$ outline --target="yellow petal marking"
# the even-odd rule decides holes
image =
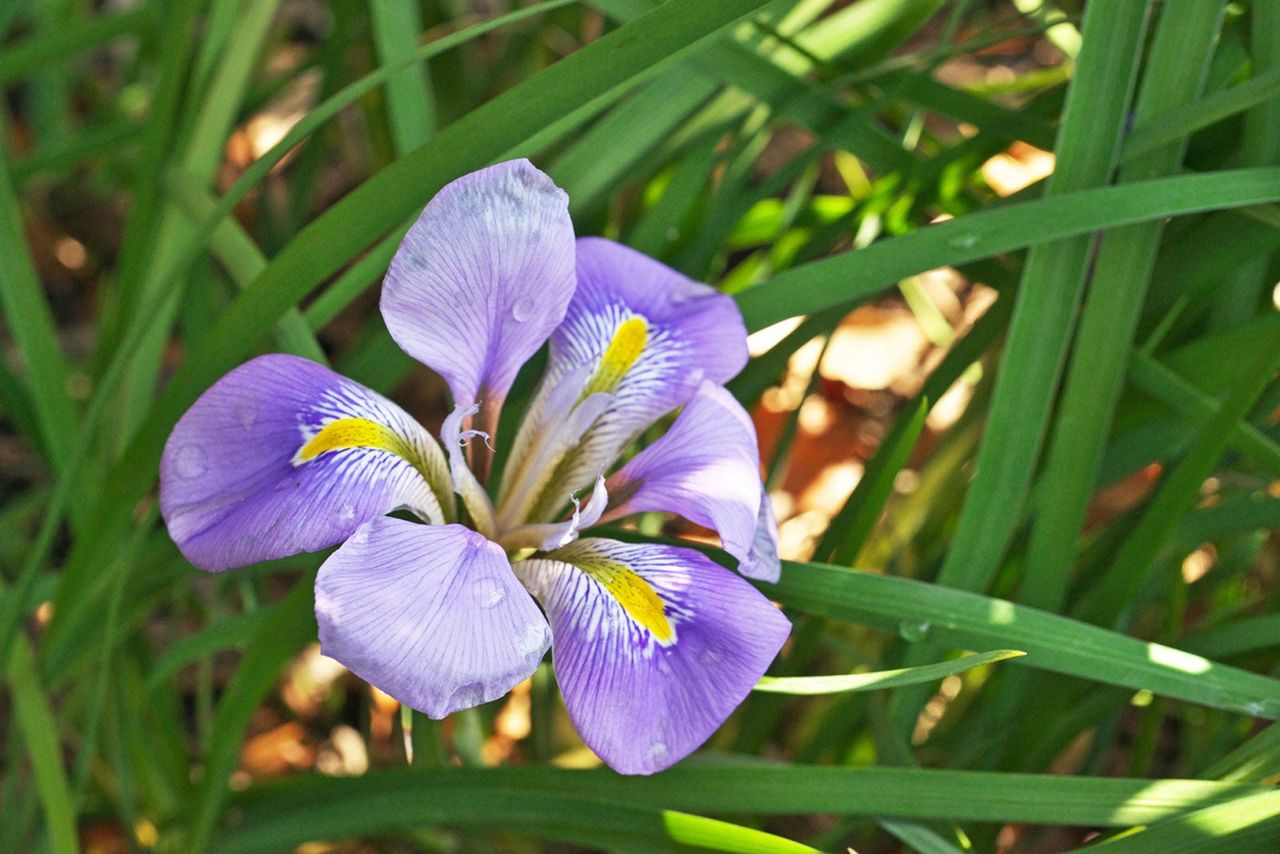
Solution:
[[[345,449],[365,447],[387,451],[403,458],[425,473],[425,463],[410,444],[388,427],[368,419],[355,417],[335,420],[327,424],[318,432],[299,450],[294,459],[295,465],[307,462],[327,452]]]
[[[660,644],[667,646],[675,640],[675,631],[666,614],[665,605],[649,583],[638,574],[622,563],[600,559],[594,559],[575,564],[598,582],[614,597],[632,620],[649,630]]]
[[[619,324],[595,372],[583,393],[583,397],[600,392],[610,392],[614,390],[639,357],[647,342],[648,332],[648,324],[644,317],[635,315]]]

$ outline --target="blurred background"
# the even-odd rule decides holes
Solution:
[[[548,0],[0,0],[0,663],[0,851],[504,851],[653,850],[1064,851],[1088,844],[1140,851],[1280,851],[1279,681],[1280,361],[1280,2],[1063,0]],[[437,723],[413,716],[317,651],[310,585],[320,554],[212,577],[190,567],[168,539],[153,502],[159,449],[177,417],[220,373],[260,352],[297,352],[391,396],[435,432],[450,408],[443,382],[394,346],[377,311],[378,283],[405,227],[442,184],[489,161],[528,155],[568,191],[577,232],[617,238],[740,300],[754,359],[729,388],[753,413],[787,567],[780,585],[763,585],[797,627],[774,671],[790,678],[952,664],[951,672],[896,689],[754,695],[699,755],[649,781],[614,776],[576,739],[546,664],[507,698]],[[717,540],[680,520],[655,518],[632,534]],[[1006,649],[1025,657],[969,667],[958,655]]]

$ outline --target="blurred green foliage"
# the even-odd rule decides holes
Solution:
[[[1096,838],[1115,851],[1259,851],[1280,848],[1280,728],[1280,587],[1280,316],[1280,2],[1102,0],[1064,4],[994,0],[378,0],[332,3],[270,0],[0,1],[0,310],[0,663],[0,850],[281,851],[312,840],[371,839],[377,850],[539,850],[552,842],[629,850],[1066,850]],[[532,730],[493,752],[503,701],[439,724],[416,718],[412,767],[385,727],[399,724],[356,682],[339,681],[308,700],[304,651],[315,639],[310,580],[321,555],[284,560],[230,576],[205,577],[183,562],[158,521],[153,495],[161,446],[178,415],[223,371],[264,350],[325,360],[432,421],[443,414],[443,390],[391,343],[370,297],[405,227],[437,189],[464,172],[510,156],[531,156],[568,191],[579,234],[609,234],[735,296],[753,332],[796,317],[730,386],[751,407],[861,306],[907,306],[936,346],[916,388],[880,395],[857,416],[876,426],[869,448],[831,451],[861,463],[860,482],[767,593],[789,610],[797,630],[774,672],[785,679],[906,668],[905,674],[773,684],[811,696],[754,695],[703,753],[652,780],[558,767],[582,758],[544,672],[526,693]],[[372,767],[340,777],[310,755],[265,772],[251,761],[260,738],[285,731],[294,746],[335,755],[352,732]],[[841,400],[814,368],[783,411],[767,466],[772,486],[788,482],[805,397]],[[1054,153],[1053,174],[1003,189],[983,164],[1021,144]],[[953,267],[973,316],[947,316],[918,275]],[[957,387],[972,396],[957,418],[929,420]]]

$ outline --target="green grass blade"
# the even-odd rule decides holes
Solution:
[[[156,659],[146,677],[145,690],[149,693],[157,690],[171,677],[200,658],[243,644],[246,637],[252,636],[272,612],[264,609],[247,613],[221,617],[196,633],[173,643]]]
[[[973,590],[986,589],[1020,521],[1043,438],[1048,429],[1054,393],[1066,355],[1093,239],[1088,234],[1050,243],[1037,241],[1027,256],[976,467],[955,534],[938,577],[938,583]],[[1085,11],[1082,45],[1055,149],[1058,162],[1046,188],[1046,197],[1105,184],[1114,165],[1145,30],[1147,3],[1134,3],[1092,4]]]
[[[4,51],[0,53],[0,85],[6,85],[45,68],[51,63],[59,61],[123,35],[141,31],[152,23],[153,7],[145,6],[134,10],[96,16],[70,27],[59,27],[46,31],[18,44],[6,45]]]
[[[203,185],[209,185],[222,158],[228,136],[242,106],[251,76],[280,0],[248,0],[236,20],[235,31],[211,76],[206,98],[189,105],[187,124],[174,150],[173,167]],[[123,280],[122,302],[126,317],[150,315],[162,304],[167,287],[182,287],[186,279],[166,280],[167,261],[179,251],[184,237],[191,229],[183,215],[171,205],[162,205],[155,222],[155,234],[147,233],[150,263],[144,267],[146,275]],[[127,438],[140,421],[155,387],[168,331],[168,323],[150,325],[151,332],[141,341],[117,413],[121,436]]]
[[[304,576],[278,604],[246,642],[246,652],[231,680],[221,695],[190,817],[187,850],[202,851],[206,848],[227,796],[227,781],[237,762],[245,730],[260,701],[276,682],[283,664],[316,635],[311,576]]]
[[[42,145],[34,151],[14,161],[12,168],[13,181],[20,186],[36,175],[46,172],[64,173],[85,159],[100,157],[109,160],[120,155],[122,149],[142,135],[145,126],[130,120],[119,120],[79,130],[73,135],[49,145]]]
[[[819,132],[848,113],[847,107],[836,95],[809,82],[802,75],[813,65],[806,60],[798,66],[788,67],[770,57],[763,56],[746,44],[726,42],[710,47],[692,61],[702,72],[739,88],[776,111],[785,111],[787,119]],[[877,171],[887,172],[905,168],[912,158],[882,129],[866,121],[849,125],[841,143]],[[595,0],[595,4],[611,15],[626,21],[634,20],[643,10],[653,7],[650,0]],[[879,31],[868,30],[846,30],[842,44],[849,46],[849,39],[872,38]]]
[[[1202,776],[1227,782],[1274,782],[1274,778],[1280,773],[1280,726],[1273,724],[1241,745],[1208,768]]]
[[[1265,293],[1275,285],[1274,277],[1270,275],[1270,257],[1263,256],[1248,260],[1235,271],[1231,281],[1224,283],[1215,299],[1211,320],[1219,328],[1234,326],[1247,320],[1255,315]],[[1280,164],[1280,97],[1255,105],[1246,115],[1238,160],[1241,166]],[[1280,69],[1280,6],[1274,3],[1259,3],[1251,7],[1249,36],[1252,72],[1259,76]]]
[[[435,129],[435,101],[430,87],[428,67],[424,61],[420,67],[410,66],[386,81],[387,112],[396,151],[400,156],[423,144]],[[420,4],[415,0],[370,0],[368,6],[375,44],[380,62],[385,67],[413,56],[418,47],[422,26]]]
[[[955,266],[1026,247],[1033,244],[1149,220],[1223,208],[1243,207],[1280,200],[1280,169],[1226,170],[1067,193],[1042,200],[1017,203],[968,215],[821,260],[799,265],[741,293],[737,298],[749,330],[754,331],[789,317],[812,313],[884,291],[906,277],[943,265]]]
[[[1261,616],[1245,618],[1210,629],[1203,634],[1186,638],[1182,644],[1187,650],[1209,658],[1223,659],[1280,646],[1280,614],[1267,614]],[[1258,529],[1280,528],[1280,508],[1274,508],[1269,524],[1261,525]],[[1196,538],[1196,544],[1204,542],[1204,538]]]
[[[40,431],[38,446],[47,450],[50,467],[56,472],[64,472],[77,422],[75,410],[67,391],[68,364],[59,344],[53,318],[38,274],[27,244],[19,200],[5,163],[0,159],[0,259],[0,306],[26,370],[25,383]]]
[[[471,26],[433,41],[415,50],[411,55],[384,66],[345,86],[312,109],[264,154],[247,167],[190,236],[184,249],[170,266],[165,278],[171,278],[184,268],[227,217],[289,152],[366,94],[416,64],[438,55],[494,30],[566,5],[577,0],[547,0]],[[358,295],[372,281],[383,272],[412,218],[354,264],[306,310],[306,315],[313,330],[321,328]]]
[[[1128,378],[1137,387],[1201,424],[1208,422],[1219,409],[1219,402],[1195,385],[1153,357],[1140,352],[1134,354],[1129,367]],[[1257,465],[1275,477],[1280,477],[1280,445],[1247,421],[1242,420],[1232,429],[1229,438],[1231,446],[1249,458]],[[1280,325],[1275,332],[1280,333]]]
[[[39,682],[34,659],[25,636],[11,646],[6,670],[7,680],[10,685],[14,722],[21,733],[34,769],[36,788],[45,812],[46,828],[52,850],[57,854],[73,854],[79,850],[74,802],[63,766],[57,726],[47,697]]]
[[[304,317],[311,331],[319,331],[344,309],[375,281],[380,281],[411,222],[407,222],[377,243],[349,267],[304,310]]]
[[[371,178],[300,233],[242,298],[234,303],[198,348],[201,355],[215,356],[213,361],[195,357],[185,364],[189,375],[177,377],[164,397],[172,404],[158,403],[158,431],[168,429],[169,410],[178,410],[243,352],[243,347],[229,348],[222,330],[235,330],[243,340],[261,334],[263,318],[271,322],[310,290],[339,261],[361,249],[414,212],[433,192],[454,176],[481,165],[518,142],[533,128],[550,122],[565,110],[653,67],[654,63],[714,32],[763,4],[763,0],[737,0],[711,8],[670,4],[580,50],[457,121],[429,143]]]
[[[715,814],[782,815],[826,814],[1119,827],[1156,821],[1197,808],[1270,791],[1261,786],[1178,779],[1153,780],[876,767],[855,768],[773,764],[709,762],[705,764],[686,763],[650,777],[623,777],[608,771],[573,771],[544,767],[485,769],[453,768],[380,772],[360,778],[300,777],[256,788],[237,801],[242,821],[219,838],[218,851],[280,850],[307,840],[444,822],[467,827],[519,827],[524,819],[538,822],[537,809],[546,809],[545,821],[560,813],[569,821],[569,810],[593,812],[603,822],[613,820],[620,805]]]
[[[896,838],[918,854],[963,854],[963,850],[948,841],[935,831],[918,823],[890,820],[881,820],[877,823]]]
[[[628,246],[655,257],[665,257],[669,246],[681,237],[680,227],[686,222],[692,209],[704,192],[712,168],[718,157],[719,138],[715,135],[709,134],[704,138],[691,144],[672,170],[664,192],[654,204],[640,215],[625,240]]]
[[[665,809],[662,814],[663,823],[671,839],[678,843],[711,850],[739,854],[818,854],[817,849],[762,831],[718,820]]]
[[[153,260],[154,239],[160,207],[161,164],[168,162],[175,144],[175,133],[182,105],[189,53],[186,49],[188,36],[193,31],[199,4],[194,0],[180,0],[169,5],[160,13],[157,28],[168,36],[160,42],[157,73],[159,79],[145,124],[141,146],[141,160],[156,167],[141,171],[132,189],[130,207],[121,243],[116,287],[104,305],[97,344],[97,361],[100,367],[109,362],[136,316],[134,309],[148,266]]]
[[[210,237],[208,248],[223,265],[234,284],[242,290],[248,287],[269,265],[261,250],[235,219],[222,219]],[[280,319],[275,330],[275,339],[283,351],[304,357],[324,365],[329,361],[303,316],[296,308],[290,308]],[[171,176],[167,184],[176,202],[183,207],[193,226],[211,217],[216,205],[199,183],[184,175],[176,174]]]
[[[1157,852],[1164,854],[1233,854],[1237,852],[1274,850],[1280,846],[1280,792],[1266,792],[1246,796],[1224,803],[1206,807],[1186,815],[1170,819],[1135,833],[1121,836],[1087,848],[1111,854]]]
[[[874,672],[812,677],[762,677],[753,690],[760,692],[796,695],[817,695],[887,689],[909,685],[931,682],[981,666],[1025,655],[1021,650],[996,650],[988,652],[966,655],[953,660],[907,668]]]
[[[645,154],[668,136],[701,104],[712,96],[718,87],[715,81],[700,75],[691,77],[685,68],[676,68],[645,85],[642,90],[614,109],[561,155],[548,172],[569,195],[571,213],[576,219],[598,207],[608,193],[631,174],[636,164]]]
[[[885,503],[892,492],[894,480],[906,463],[923,430],[930,406],[927,398],[919,401],[909,415],[902,415],[868,462],[852,494],[832,520],[814,553],[826,561],[842,565],[853,565],[884,510]]]
[[[1123,163],[1134,162],[1152,152],[1183,139],[1196,132],[1239,113],[1274,100],[1280,87],[1280,69],[1272,69],[1236,86],[1211,93],[1198,100],[1180,107],[1170,109],[1139,123],[1127,138],[1121,155]]]
[[[1107,625],[1118,618],[1123,610],[1131,605],[1160,551],[1171,536],[1179,520],[1193,507],[1202,484],[1214,469],[1226,446],[1232,431],[1245,417],[1280,367],[1280,335],[1275,335],[1266,345],[1238,382],[1212,419],[1205,424],[1190,451],[1162,481],[1155,496],[1109,566],[1107,574],[1089,590],[1078,611],[1091,621]]]
[[[809,56],[828,63],[843,59],[845,65],[851,54],[866,62],[882,59],[919,29],[943,4],[943,0],[869,0],[839,9],[796,35],[792,42]]]
[[[190,80],[188,86],[191,101],[199,102],[207,90],[220,58],[234,38],[238,21],[245,13],[244,8],[252,0],[212,0],[203,21],[201,35],[195,55],[191,60]]]
[[[965,649],[1002,648],[1026,650],[1026,657],[1015,660],[1018,664],[1136,690],[1146,689],[1160,695],[1261,717],[1280,718],[1280,681],[1223,665],[1178,649],[1147,642],[1064,617],[980,595],[906,579],[878,575],[821,564],[785,563],[780,583],[763,588],[769,596],[801,611],[896,632],[908,628],[912,637]]]
[[[1027,569],[1020,598],[1028,604],[1050,610],[1061,609],[1075,559],[1077,538],[1082,528],[1117,401],[1123,389],[1125,370],[1163,229],[1163,223],[1155,220],[1106,233],[1099,249],[1056,419],[1052,425],[1040,491],[1052,497],[1037,506],[1027,557]],[[1199,0],[1170,0],[1162,11],[1135,109],[1139,120],[1193,100],[1201,89],[1215,44],[1222,7]],[[1121,171],[1120,181],[1145,180],[1177,172],[1186,146],[1185,140],[1163,147]]]

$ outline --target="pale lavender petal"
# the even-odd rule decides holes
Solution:
[[[498,698],[533,673],[549,647],[551,636],[546,620],[517,580],[502,549],[479,534],[459,525],[431,526],[383,516],[364,525],[321,566],[316,582],[316,611],[322,652],[387,694],[435,719]]]
[[[697,552],[687,549],[585,538],[542,559],[518,562],[515,570],[542,603],[553,628],[555,670],[570,716],[586,744],[617,772],[647,775],[671,766],[705,742],[752,689],[788,637],[791,625],[781,612],[747,582]]]
[[[750,553],[745,561],[741,562],[738,568],[743,575],[753,579],[770,583],[776,583],[782,574],[778,550],[778,527],[771,497],[767,491],[762,488],[757,524]]]
[[[527,464],[523,450],[530,437],[547,431],[561,414],[549,401],[568,392],[572,395],[605,391],[614,394],[609,408],[590,429],[572,455],[571,464],[558,473],[556,485],[537,505],[528,521],[546,521],[563,506],[563,495],[588,485],[598,472],[609,468],[626,445],[661,416],[687,403],[705,378],[720,384],[735,375],[747,361],[746,330],[735,302],[709,286],[695,282],[635,250],[602,238],[581,238],[577,244],[577,290],[563,322],[552,336],[548,371],[526,417],[509,462],[511,472]],[[613,347],[629,338],[640,347]]]
[[[427,205],[418,221],[411,227],[391,263],[382,288],[381,309],[389,331],[404,350],[445,377],[458,405],[483,402],[489,410],[503,400],[521,366],[544,342],[563,317],[574,290],[574,238],[565,194],[544,174],[524,159],[501,163],[461,177],[443,188]]]
[[[439,446],[414,419],[384,397],[315,363],[294,356],[268,355],[253,360],[228,373],[198,399],[175,426],[165,446],[160,469],[160,508],[174,542],[194,565],[214,571],[325,548],[341,541],[367,520],[406,506],[427,520],[443,522],[452,510],[447,467]],[[303,460],[304,447],[313,455]]]
[[[611,501],[604,522],[641,512],[671,512],[719,533],[724,548],[744,567],[753,547],[761,499],[760,467],[755,430],[748,414],[724,387],[706,380],[666,433],[634,457],[607,481]]]
[[[690,399],[700,383],[690,375],[700,371],[705,378],[723,384],[744,368],[748,357],[745,326],[734,301],[708,285],[698,283],[638,251],[604,238],[586,237],[577,241],[577,288],[564,320],[552,338],[554,356],[576,363],[598,358],[620,318],[636,314],[644,316],[650,325],[649,348],[633,370],[648,369],[672,380],[682,391],[666,391],[679,402],[665,407],[664,413]],[[658,390],[646,389],[651,396]]]

